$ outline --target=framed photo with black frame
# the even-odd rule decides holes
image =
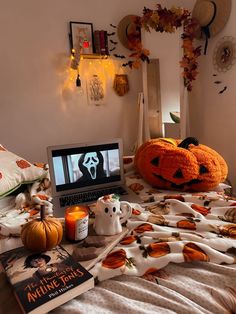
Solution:
[[[91,23],[70,21],[70,35],[69,33],[70,41],[70,47],[72,52],[72,49],[78,50],[79,48],[80,54],[93,54],[94,52],[93,31],[93,24]]]

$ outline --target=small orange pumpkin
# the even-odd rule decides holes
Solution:
[[[61,222],[58,219],[49,217],[45,218],[45,213],[44,215],[45,208],[43,205],[41,208],[41,215],[40,219],[35,219],[29,222],[22,227],[21,234],[21,238],[24,246],[28,249],[35,252],[43,252],[51,249],[59,244],[62,240],[63,230]]]
[[[212,149],[199,143],[197,139],[190,137],[182,141],[165,138],[153,139],[148,141],[139,147],[135,156],[134,163],[138,171],[143,178],[154,187],[167,189],[201,191],[207,191],[215,188],[218,184],[226,179],[228,171],[228,168],[226,163],[222,156]]]

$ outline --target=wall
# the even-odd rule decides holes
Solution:
[[[235,191],[236,188],[236,167],[235,158],[236,154],[235,137],[235,127],[236,107],[235,103],[236,93],[235,88],[236,64],[228,71],[224,73],[218,73],[213,66],[213,53],[218,40],[225,36],[232,36],[236,38],[236,23],[234,18],[236,14],[236,1],[232,1],[232,9],[229,21],[223,30],[217,35],[210,39],[208,47],[207,54],[200,57],[200,65],[199,70],[200,74],[195,83],[193,91],[190,94],[190,123],[191,135],[197,137],[203,143],[212,147],[222,154],[227,162],[229,167],[229,178],[233,185]],[[221,94],[218,92],[225,86],[227,86],[227,90]],[[214,84],[215,79],[222,81],[220,85]],[[217,73],[217,77],[212,75]]]
[[[71,81],[68,88],[69,67],[68,21],[81,21],[92,22],[95,29],[107,29],[111,32],[110,23],[117,24],[126,14],[136,14],[141,15],[143,7],[155,8],[156,0],[135,0],[118,1],[102,0],[98,1],[86,0],[43,0],[39,1],[33,0],[1,0],[0,20],[4,26],[0,28],[1,43],[0,58],[0,93],[1,115],[0,131],[2,136],[1,141],[6,147],[31,161],[46,161],[46,147],[50,145],[69,143],[112,137],[122,137],[124,141],[124,149],[126,154],[130,153],[136,139],[138,115],[137,97],[142,88],[141,70],[121,69],[119,59],[111,60],[111,70],[105,73],[107,85],[107,96],[103,107],[95,107],[87,104],[86,92],[79,96]],[[122,97],[117,96],[112,89],[114,74],[124,71],[129,74],[130,92]],[[172,5],[190,7],[193,0],[164,0],[157,2],[164,6],[171,7]],[[119,45],[117,53],[130,53]],[[81,74],[87,74],[87,69],[83,64]],[[94,61],[91,66],[96,69],[97,65]]]
[[[89,0],[23,0],[19,1],[11,0],[1,0],[0,19],[4,27],[0,28],[1,45],[0,56],[0,89],[1,121],[0,125],[1,143],[11,150],[31,161],[46,161],[46,147],[50,145],[69,143],[114,137],[123,137],[125,152],[129,154],[136,138],[137,124],[137,100],[138,94],[142,89],[141,70],[133,71],[125,69],[129,76],[130,92],[121,98],[115,94],[112,88],[114,73],[123,71],[118,60],[112,61],[112,71],[106,73],[107,79],[107,96],[104,106],[96,107],[87,104],[86,92],[80,97],[74,89],[64,88],[68,79],[69,53],[68,34],[68,21],[79,21],[92,22],[95,29],[106,29],[111,32],[110,23],[117,24],[127,14],[141,14],[144,6],[152,7],[157,1],[139,0],[114,1],[106,0],[95,1]],[[129,53],[127,49],[119,47],[116,52]],[[82,74],[87,72],[85,67]]]

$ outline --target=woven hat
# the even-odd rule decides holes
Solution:
[[[126,15],[119,23],[117,29],[117,34],[120,41],[124,47],[130,50],[133,50],[136,44],[141,42],[141,30],[139,26],[135,23],[135,19],[139,17],[135,15]]]
[[[231,9],[231,0],[197,0],[193,9],[192,13],[192,17],[198,20],[201,27],[201,30],[196,34],[196,38],[201,39],[205,37],[204,34],[205,33],[204,29],[207,29],[208,34],[208,38],[213,37],[223,29],[227,22],[229,18]]]

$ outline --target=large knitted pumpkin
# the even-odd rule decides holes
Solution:
[[[145,180],[150,184],[155,187],[166,189],[171,189],[195,191],[207,191],[216,187],[219,183],[224,181],[227,177],[228,169],[226,162],[216,151],[204,145],[198,143],[197,139],[190,137],[182,141],[166,138],[153,139],[148,141],[139,147],[135,156],[134,162],[138,171]]]

